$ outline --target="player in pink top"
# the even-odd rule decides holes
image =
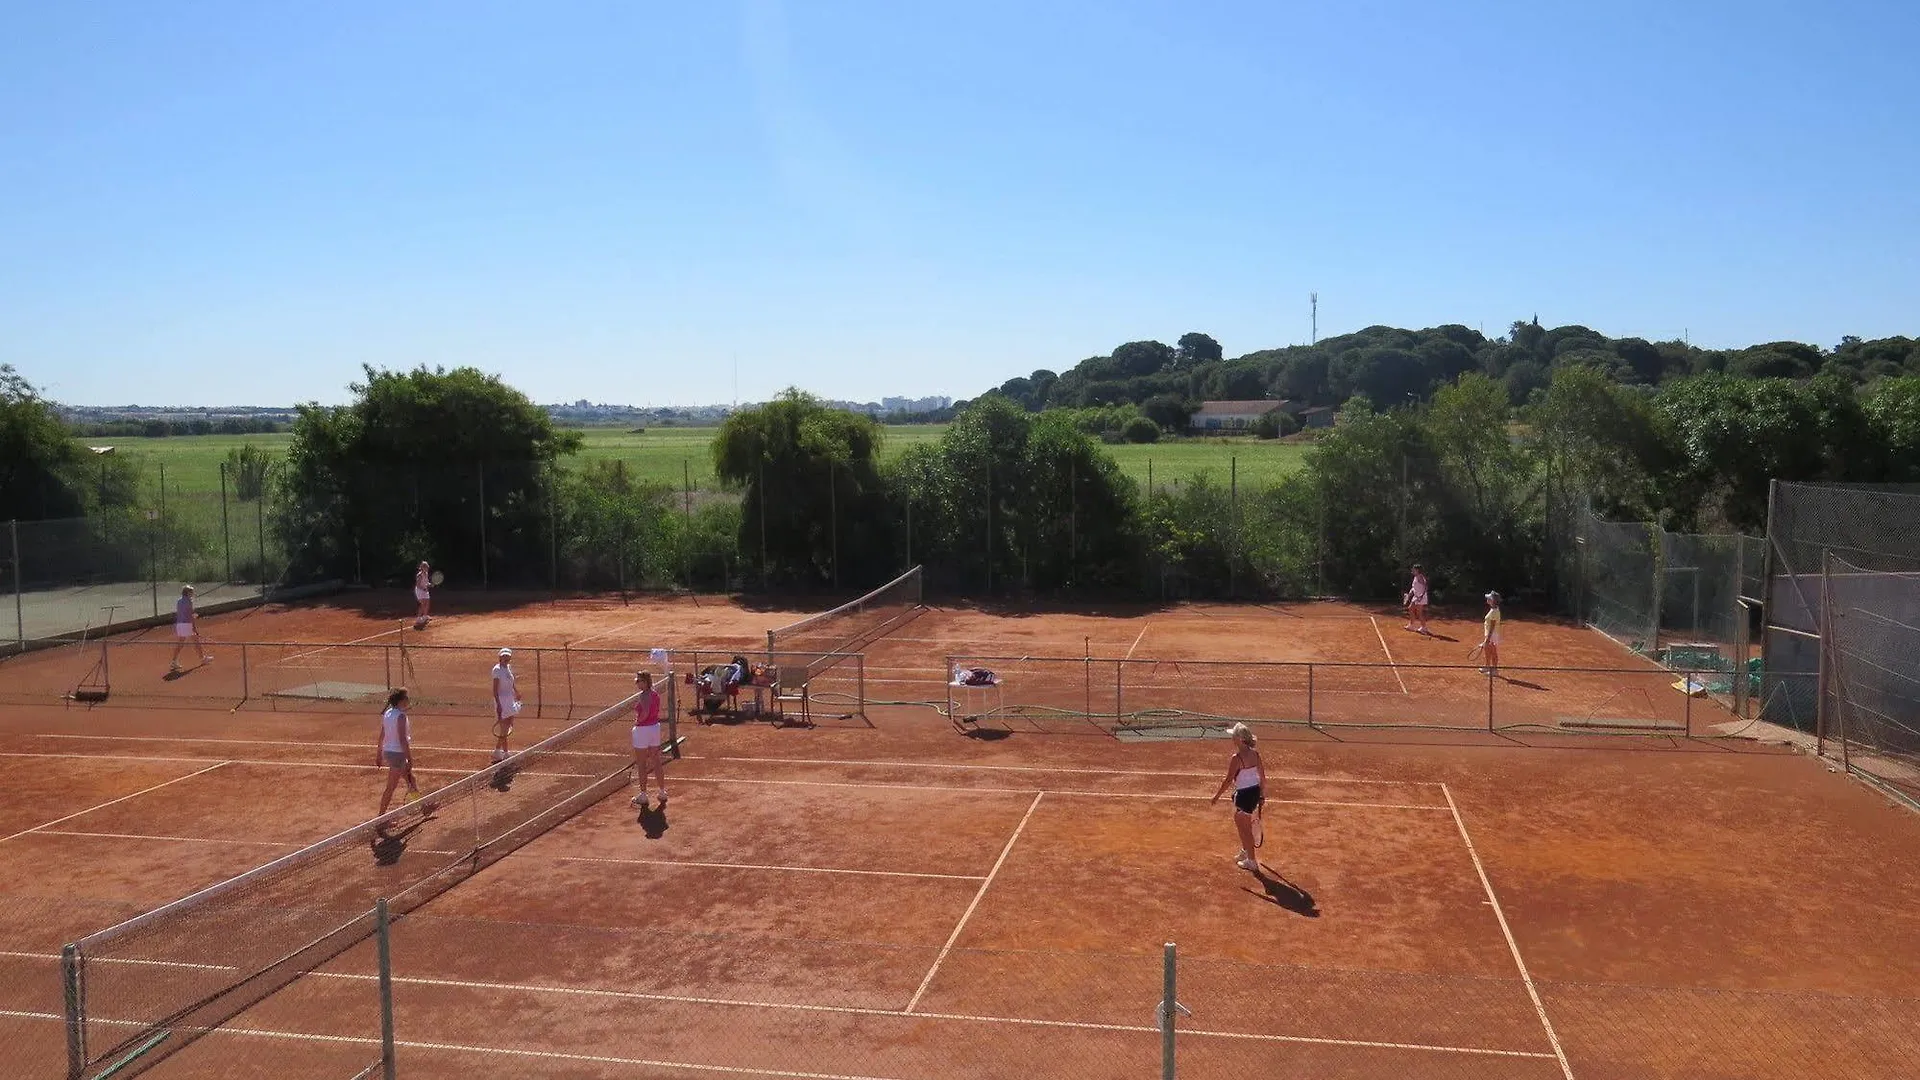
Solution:
[[[635,702],[635,715],[632,738],[638,794],[632,799],[632,805],[644,811],[648,808],[646,782],[650,772],[658,777],[659,805],[664,812],[668,797],[664,782],[664,763],[661,742],[661,698],[652,687],[652,676],[646,672],[638,672],[634,679],[640,691]]]

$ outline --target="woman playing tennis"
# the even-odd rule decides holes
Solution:
[[[414,580],[413,590],[417,605],[415,624],[416,629],[423,629],[431,620],[431,589],[432,585],[429,562],[423,560],[418,563]]]
[[[1234,790],[1234,821],[1241,848],[1235,863],[1243,869],[1259,873],[1259,865],[1252,853],[1262,844],[1260,813],[1264,800],[1262,759],[1256,748],[1256,737],[1245,723],[1235,723],[1229,732],[1235,744],[1235,750],[1229,761],[1225,777],[1213,798],[1215,803],[1231,786]]]
[[[412,772],[410,730],[406,709],[409,702],[406,688],[397,688],[390,693],[386,709],[382,716],[381,733],[376,756],[376,765],[384,765],[389,772],[380,805],[380,815],[387,812],[396,789],[403,779],[408,789],[407,802],[411,802],[420,797],[419,789]]]
[[[1405,629],[1427,635],[1431,635],[1431,630],[1427,627],[1426,617],[1429,604],[1429,583],[1422,567],[1417,564],[1412,567],[1412,578],[1404,599],[1408,614],[1408,621]]]
[[[647,672],[639,672],[634,679],[640,690],[635,702],[635,716],[632,734],[634,765],[639,792],[632,800],[632,805],[644,811],[648,808],[646,781],[650,772],[657,776],[660,806],[664,812],[668,798],[664,782],[664,764],[661,743],[661,703],[659,695],[652,689],[652,675]]]
[[[496,763],[505,760],[509,755],[508,741],[513,729],[514,720],[522,709],[522,700],[517,690],[517,679],[511,664],[512,650],[503,647],[498,654],[498,662],[491,671],[492,692],[496,709],[496,721],[492,730],[496,741],[491,760]]]

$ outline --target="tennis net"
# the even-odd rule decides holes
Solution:
[[[805,652],[823,654],[807,662],[806,668],[809,679],[831,668],[866,643],[895,631],[922,611],[922,568],[917,565],[895,579],[846,604],[767,632],[767,652],[770,658],[782,653]]]
[[[67,1011],[69,1076],[76,1080],[137,1075],[373,934],[375,901],[383,896],[396,916],[417,907],[627,784],[632,756],[625,714],[630,697],[499,762],[364,824],[80,940],[64,949],[62,966]]]

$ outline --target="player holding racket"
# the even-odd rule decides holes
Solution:
[[[1498,653],[1502,615],[1500,610],[1501,598],[1497,592],[1491,591],[1484,595],[1488,610],[1483,621],[1483,638],[1473,651],[1484,654],[1484,665],[1479,669],[1482,674],[1496,675],[1499,668]]]
[[[1431,635],[1433,631],[1427,629],[1427,572],[1420,568],[1420,564],[1415,563],[1413,569],[1413,580],[1407,584],[1407,594],[1400,599],[1407,609],[1407,629],[1419,634]]]
[[[491,671],[493,699],[496,707],[496,721],[492,730],[496,743],[490,761],[497,763],[509,756],[508,739],[512,732],[514,721],[522,707],[522,700],[517,690],[517,679],[511,665],[512,653],[511,648],[502,648],[498,655],[498,661]]]
[[[428,562],[423,560],[418,563],[414,580],[413,591],[417,604],[416,616],[414,623],[416,629],[424,629],[430,620],[432,576]]]
[[[1229,761],[1226,774],[1212,801],[1217,802],[1230,786],[1234,789],[1234,823],[1242,847],[1235,861],[1240,868],[1258,873],[1259,865],[1253,853],[1264,843],[1261,813],[1264,804],[1262,759],[1256,748],[1257,738],[1245,723],[1236,723],[1228,731],[1235,744],[1235,750]]]
[[[644,811],[648,808],[646,781],[650,772],[658,777],[659,804],[664,812],[668,798],[664,780],[664,763],[661,745],[661,699],[652,687],[652,675],[647,672],[638,672],[634,679],[640,690],[635,702],[635,717],[632,736],[636,782],[640,792],[631,800],[632,805]]]
[[[388,771],[387,782],[381,800],[379,813],[383,815],[388,811],[393,795],[403,779],[409,791],[405,802],[412,802],[420,797],[419,787],[412,773],[410,730],[406,709],[409,702],[408,691],[404,688],[397,688],[390,693],[385,711],[382,716],[381,734],[376,755],[376,765],[384,765]]]

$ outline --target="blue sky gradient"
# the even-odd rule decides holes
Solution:
[[[362,365],[477,364],[542,400],[721,403],[761,398],[790,383],[836,398],[974,393],[1041,366],[1058,370],[1131,339],[1211,332],[1231,355],[1308,339],[1308,292],[1319,292],[1322,336],[1368,325],[1463,322],[1496,334],[1517,317],[1713,346],[1920,332],[1920,4],[1879,2],[1550,5],[1496,2],[879,2],[257,4],[236,2],[41,4],[4,0],[0,77],[0,358],[72,404],[340,402]]]

